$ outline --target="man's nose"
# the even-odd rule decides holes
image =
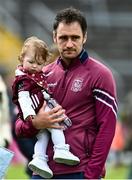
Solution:
[[[72,47],[73,45],[73,43],[71,39],[68,39],[67,42],[66,46],[68,47]]]

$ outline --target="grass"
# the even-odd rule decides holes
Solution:
[[[6,174],[6,178],[4,179],[19,179],[17,180],[24,179],[29,179],[25,172],[25,168],[23,164],[11,164],[11,165],[8,169]]]
[[[121,179],[119,180],[123,179],[127,179],[127,176],[129,167],[124,165],[122,165],[120,166],[115,167],[117,166],[113,167],[115,166],[112,167],[108,167],[107,170],[106,176],[105,179]]]
[[[24,165],[22,164],[11,164],[11,165],[8,169],[6,176],[5,180],[6,179],[19,179],[17,180],[24,179],[29,179],[27,175],[25,173]],[[127,179],[128,167],[126,166],[121,166],[117,167],[108,167],[107,169],[107,173],[105,179]]]

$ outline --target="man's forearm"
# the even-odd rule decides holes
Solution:
[[[29,121],[23,121],[22,119],[18,118],[15,124],[15,130],[16,134],[18,137],[22,137],[31,138],[37,134],[39,130],[36,129],[33,125],[32,121],[32,117],[31,117],[27,120]]]

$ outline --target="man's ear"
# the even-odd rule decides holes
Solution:
[[[55,44],[56,42],[56,33],[57,32],[53,31],[53,40]]]
[[[86,32],[83,39],[83,44],[85,44],[87,39],[87,32]]]

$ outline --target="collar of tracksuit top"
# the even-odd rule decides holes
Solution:
[[[75,59],[75,61],[73,59],[73,63],[72,64],[74,64],[74,62],[78,60],[81,60],[79,61],[83,64],[86,60],[87,61],[89,56],[88,55],[87,51],[84,49],[83,48],[81,52]],[[64,66],[63,67],[67,69],[67,68],[62,58],[60,56],[57,61],[57,64],[61,64],[60,63]]]
[[[45,74],[42,72],[44,71],[42,71],[35,73],[30,73],[24,69],[22,65],[18,65],[18,66],[15,72],[16,76],[19,76],[21,78],[26,76],[27,77],[30,79],[31,79],[37,84],[42,87],[46,89],[47,88],[47,84]]]

